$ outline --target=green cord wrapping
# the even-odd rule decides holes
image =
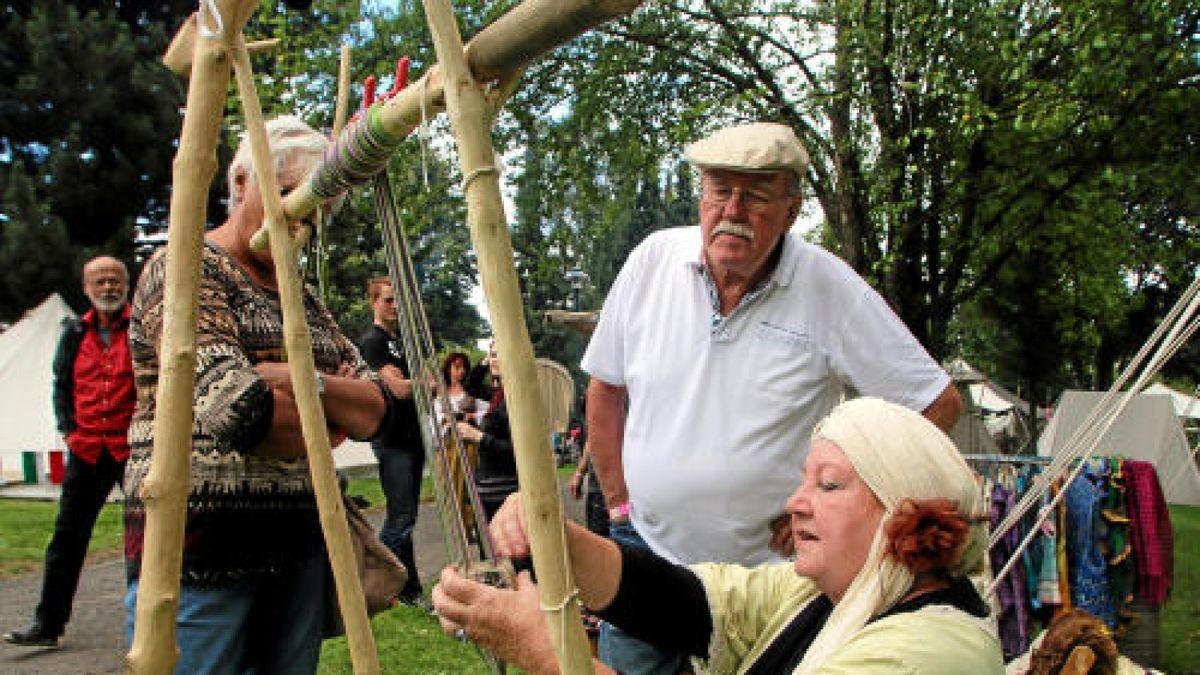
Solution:
[[[332,199],[349,188],[363,183],[386,167],[388,161],[405,136],[390,135],[383,127],[381,103],[377,103],[344,130],[328,150],[324,159],[312,174],[311,187],[313,193],[323,199]]]

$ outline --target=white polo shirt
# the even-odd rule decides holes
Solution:
[[[622,454],[633,524],[655,552],[677,563],[716,561],[753,565],[779,559],[769,549],[769,520],[783,512],[786,499],[798,485],[813,426],[841,400],[847,386],[864,395],[875,395],[920,411],[929,406],[951,381],[875,291],[839,258],[788,233],[778,265],[759,293],[723,318],[715,311],[701,264],[700,227],[664,229],[651,235],[633,251],[608,294],[598,326],[582,361],[582,368],[597,380],[627,388],[629,399]]]

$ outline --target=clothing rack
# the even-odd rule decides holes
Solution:
[[[984,454],[974,454],[964,453],[963,456],[969,463],[998,463],[1025,464],[1048,465],[1052,460],[1052,458],[1039,456],[1025,455]]]

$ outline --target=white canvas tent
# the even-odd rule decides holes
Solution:
[[[982,420],[970,411],[963,411],[949,435],[960,451],[965,454],[995,454],[1001,452],[983,420]]]
[[[1169,395],[1177,415],[1188,420],[1193,424],[1200,420],[1200,398],[1188,395],[1160,383],[1155,383],[1145,388],[1142,393],[1149,394]]]
[[[27,450],[44,451],[64,448],[65,444],[57,431],[52,404],[52,363],[64,320],[75,315],[62,298],[55,292],[0,336],[0,460],[3,466],[3,478],[10,480],[20,479],[22,472],[22,452]]]
[[[1143,393],[1133,397],[1126,408],[1102,438],[1094,454],[1104,456],[1118,455],[1150,462],[1156,467],[1167,503],[1200,506],[1200,473],[1191,457],[1183,428],[1168,396]],[[1104,392],[1082,391],[1064,391],[1053,415],[1038,442],[1038,455],[1054,456],[1062,449],[1103,398]]]
[[[966,407],[957,425],[950,435],[964,453],[989,453],[998,451],[998,441],[1003,441],[1009,453],[1027,442],[1030,435],[1028,425],[1025,420],[1028,409],[1027,403],[1004,388],[989,379],[987,375],[960,357],[942,364],[964,395]],[[987,438],[983,440],[979,438],[981,434]],[[976,420],[967,421],[968,416]]]

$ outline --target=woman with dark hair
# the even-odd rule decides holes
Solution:
[[[486,359],[493,384],[491,401],[478,428],[466,421],[457,421],[458,436],[464,441],[476,443],[478,447],[478,463],[475,470],[475,477],[482,506],[489,521],[510,494],[518,489],[517,472],[507,409],[504,396],[500,363],[493,341]]]
[[[468,393],[464,385],[465,379],[470,368],[470,359],[464,352],[454,351],[446,355],[442,367],[442,374],[447,387],[446,395],[449,401],[453,419],[457,421],[467,421],[477,426],[481,423],[482,417],[489,406]]]

